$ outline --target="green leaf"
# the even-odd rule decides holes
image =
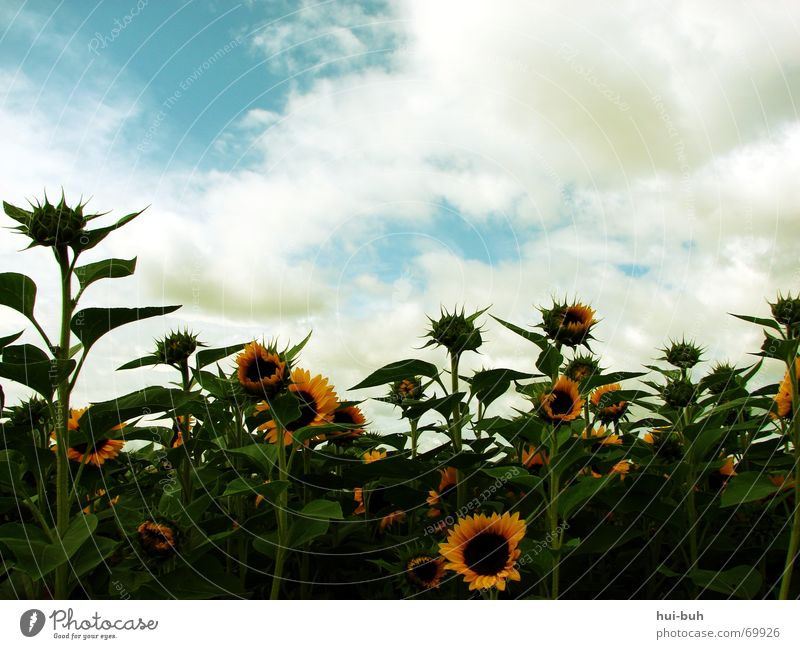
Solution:
[[[70,325],[71,329],[82,343],[87,351],[103,335],[116,328],[129,323],[152,317],[165,315],[173,312],[180,308],[180,305],[161,307],[125,308],[100,308],[96,307],[84,309],[74,315]]]
[[[165,412],[196,403],[198,408],[197,412],[201,412],[203,401],[199,392],[187,393],[180,389],[169,389],[159,386],[153,386],[107,401],[93,404],[83,415],[79,422],[80,428],[98,431],[100,433],[107,431],[118,423],[137,417]]]
[[[5,347],[15,341],[22,335],[23,331],[18,332],[20,333],[15,334],[7,335],[9,336],[0,337],[0,355]]]
[[[228,483],[222,495],[224,497],[244,494],[251,495],[261,495],[271,501],[276,499],[283,492],[287,490],[290,485],[289,481],[278,480],[265,483],[256,479],[239,477]]]
[[[196,367],[198,370],[210,364],[226,358],[234,353],[243,351],[245,343],[240,343],[219,348],[205,349],[197,352],[195,357]]]
[[[112,232],[128,223],[141,214],[144,210],[129,214],[118,220],[115,224],[95,229],[96,230],[86,231],[79,245],[74,246],[77,250],[84,251],[94,247],[108,236]]]
[[[743,565],[721,572],[697,569],[693,570],[688,574],[694,583],[703,588],[730,596],[734,596],[743,599],[752,600],[758,597],[762,584],[762,577],[756,568],[749,566]]]
[[[291,361],[300,353],[310,339],[312,332],[309,332],[306,336],[302,341],[286,351],[285,355],[288,360]]]
[[[160,364],[162,361],[160,357],[155,355],[149,355],[130,361],[117,368],[118,371],[132,369],[137,369],[148,366],[154,366]]]
[[[276,463],[276,458],[277,448],[275,444],[252,444],[244,447],[224,450],[226,454],[242,457],[248,460],[260,470],[264,475],[268,475]]]
[[[505,393],[509,388],[511,381],[516,381],[531,378],[537,375],[509,369],[498,368],[481,371],[474,374],[470,382],[470,388],[473,394],[486,406],[490,404]]]
[[[289,536],[289,546],[295,548],[309,542],[314,539],[327,533],[329,526],[329,519],[325,518],[297,518],[293,523],[290,529]]]
[[[5,305],[25,315],[29,320],[33,320],[33,313],[37,289],[33,280],[23,274],[11,272],[0,273],[0,305]]]
[[[82,290],[94,282],[101,279],[108,278],[110,279],[128,277],[134,273],[137,259],[135,258],[128,260],[112,258],[92,263],[79,267],[75,268],[74,272],[78,280]]]
[[[784,339],[776,338],[765,331],[765,341],[762,343],[761,352],[756,355],[782,360],[785,360],[793,355],[797,347],[798,341],[794,339]]]
[[[598,374],[590,376],[581,386],[585,390],[589,391],[601,386],[613,383],[620,383],[627,380],[644,376],[648,373],[636,372],[615,372],[611,374]]]
[[[93,570],[108,558],[122,543],[102,536],[94,536],[91,543],[83,545],[70,563],[71,567],[71,576],[75,578],[79,578]]]
[[[44,576],[59,566],[69,561],[91,536],[98,524],[98,520],[96,516],[89,514],[76,516],[71,522],[62,540],[49,544],[45,547],[41,556],[40,565]]]
[[[721,507],[727,507],[737,505],[762,499],[770,495],[778,489],[763,473],[754,471],[740,473],[730,478],[721,497]]]
[[[8,523],[0,527],[0,544],[6,546],[16,560],[16,567],[24,572],[33,579],[37,579],[46,574],[41,560],[45,549],[50,545],[49,541],[43,531],[37,527],[30,525],[24,525],[17,523]]]
[[[5,213],[10,217],[18,222],[23,223],[27,222],[32,213],[26,210],[17,207],[4,201],[3,200],[3,205]]]
[[[771,328],[775,330],[780,331],[780,327],[776,321],[772,319],[761,318],[753,316],[745,315],[733,314],[729,314],[739,319],[765,327]]]
[[[532,342],[538,346],[544,351],[550,344],[547,337],[538,333],[529,331],[498,318],[494,316],[492,316],[495,320],[505,327],[529,341]]]
[[[587,503],[613,480],[617,477],[615,476],[605,476],[601,478],[583,478],[574,485],[567,488],[560,496],[558,500],[558,504],[559,512],[562,518],[567,519],[580,507]]]
[[[349,389],[351,390],[362,389],[371,387],[382,386],[404,379],[419,375],[434,378],[438,376],[438,369],[431,363],[416,359],[408,359],[391,363],[374,372],[361,382]]]
[[[343,516],[340,504],[337,502],[321,499],[317,499],[310,502],[303,507],[300,514],[307,517],[317,519],[343,519]]]
[[[15,346],[6,346],[3,350],[0,366],[0,376],[14,381],[32,389],[47,399],[51,398],[58,383],[72,372],[76,364],[74,360],[58,360],[50,359],[46,353],[33,345],[24,344]]]
[[[548,343],[543,348],[536,362],[536,367],[544,374],[550,377],[556,376],[563,362],[563,355],[554,347]]]

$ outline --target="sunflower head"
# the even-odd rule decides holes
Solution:
[[[429,317],[431,328],[427,335],[430,340],[426,343],[425,347],[433,345],[444,346],[453,357],[468,351],[477,351],[482,344],[481,330],[475,326],[475,320],[484,313],[485,309],[477,312],[469,316],[465,316],[464,309],[459,313],[455,311],[451,314],[443,308],[438,321]]]
[[[792,384],[792,377],[787,370],[779,387],[779,390],[774,399],[776,403],[776,412],[772,415],[784,418],[791,416],[793,408],[793,402],[792,395],[793,391]],[[798,380],[800,380],[800,356],[795,360],[795,370]]]
[[[494,512],[490,518],[483,514],[479,514],[460,519],[450,532],[445,543],[440,544],[440,553],[446,560],[445,569],[453,570],[462,575],[470,590],[496,587],[500,591],[505,590],[507,580],[520,581],[520,576],[515,567],[516,562],[520,555],[519,544],[526,532],[526,523],[519,519],[519,513],[510,515],[506,512],[501,516]]]
[[[708,383],[708,389],[711,394],[718,395],[733,388],[739,387],[743,387],[743,382],[741,377],[734,367],[728,363],[716,363],[709,374],[704,380]]]
[[[265,346],[254,341],[245,345],[244,350],[236,357],[238,383],[250,394],[262,398],[273,396],[285,386],[288,376],[288,360],[280,353],[274,345]]]
[[[779,294],[775,303],[769,303],[770,305],[772,314],[776,321],[786,326],[791,330],[793,330],[800,326],[800,296],[793,298],[790,292],[785,298]]]
[[[593,309],[579,302],[569,303],[558,303],[554,301],[550,308],[541,307],[542,321],[541,327],[552,341],[572,347],[587,343],[592,338],[591,329],[597,322],[594,317],[595,313]]]
[[[154,558],[163,559],[168,557],[177,551],[177,545],[178,535],[174,525],[162,522],[157,522],[150,520],[142,522],[137,529],[141,547],[147,554]]]
[[[78,247],[81,242],[81,238],[85,236],[85,229],[88,219],[83,212],[84,204],[79,203],[73,207],[67,206],[63,192],[58,205],[51,204],[45,194],[43,205],[37,201],[35,205],[31,204],[32,210],[28,211],[3,202],[6,214],[19,223],[14,229],[18,232],[32,239],[29,247],[38,246],[55,247],[59,248],[67,246]]]
[[[444,566],[444,558],[422,553],[410,557],[405,563],[405,576],[409,584],[416,590],[428,590],[438,588],[445,571]]]
[[[618,445],[623,443],[622,439],[619,435],[613,434],[609,434],[605,427],[601,425],[597,428],[592,430],[587,429],[583,431],[582,436],[583,439],[590,440],[599,446]]]
[[[381,451],[377,449],[373,449],[364,453],[362,456],[362,459],[365,464],[370,464],[374,462],[379,461],[387,457],[387,451]]]
[[[421,377],[417,376],[412,376],[394,382],[390,385],[389,398],[391,402],[397,405],[401,405],[408,400],[419,400],[423,398],[422,385]]]
[[[548,458],[546,450],[538,448],[528,445],[523,449],[521,461],[523,466],[530,470],[538,469],[544,466],[548,463]]]
[[[627,401],[621,400],[610,401],[610,393],[616,392],[621,390],[621,385],[617,383],[603,385],[597,388],[592,394],[590,399],[593,410],[601,421],[606,424],[617,421],[625,415],[628,405]],[[605,395],[609,395],[608,397],[604,398]]]
[[[687,379],[678,378],[669,380],[662,390],[662,396],[666,404],[672,407],[677,408],[687,407],[695,402],[697,397],[696,390],[696,386]]]
[[[578,383],[562,375],[549,392],[545,392],[540,395],[538,413],[546,420],[552,423],[559,423],[572,421],[580,415],[584,402],[580,395]]]
[[[692,342],[688,342],[684,339],[679,342],[672,340],[670,345],[662,350],[665,355],[659,360],[665,360],[672,365],[681,369],[689,369],[695,366],[701,359],[702,353],[702,349]]]
[[[102,466],[107,460],[112,460],[118,457],[125,444],[124,440],[104,437],[95,437],[91,434],[89,439],[85,442],[74,443],[68,446],[67,455],[70,460],[98,467]],[[87,408],[70,409],[69,418],[67,422],[68,431],[75,432],[80,432],[80,420]],[[125,427],[125,423],[121,423],[111,429],[113,431],[119,430]],[[53,452],[58,452],[58,444],[54,444],[50,447]],[[52,439],[56,438],[55,430],[51,434]]]
[[[660,427],[653,429],[644,435],[643,441],[651,446],[655,455],[666,462],[672,463],[681,459],[684,454],[682,445],[678,437],[672,433],[669,427]]]
[[[299,408],[299,416],[291,422],[281,424],[284,431],[284,443],[289,445],[292,441],[292,433],[296,432],[305,427],[325,425],[332,422],[339,404],[337,396],[333,388],[325,377],[318,375],[312,377],[309,371],[299,368],[294,368],[291,373],[291,382],[288,388],[289,392],[297,399]],[[277,441],[277,432],[278,424],[274,420],[270,420],[258,426],[259,430],[267,430],[267,441],[274,443]],[[266,402],[257,403],[255,410],[259,412],[271,410]],[[317,441],[321,441],[325,437],[319,436]]]
[[[47,404],[44,400],[33,396],[32,398],[8,409],[12,426],[28,429],[35,429],[46,424],[49,417],[49,412]]]
[[[178,331],[170,333],[162,339],[156,339],[156,355],[161,363],[179,367],[182,363],[186,362],[191,355],[202,344],[198,342],[196,335],[186,330],[182,332]]]
[[[335,444],[340,444],[352,441],[364,433],[363,427],[366,423],[366,419],[361,410],[357,405],[353,405],[341,406],[334,411],[332,423],[337,424],[342,426],[342,432],[334,435],[328,439]]]
[[[578,355],[569,362],[564,371],[565,376],[579,383],[592,376],[600,372],[599,363],[592,355]]]

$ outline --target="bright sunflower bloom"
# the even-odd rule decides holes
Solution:
[[[603,446],[608,445],[619,445],[623,443],[622,438],[618,435],[607,433],[605,427],[601,425],[596,429],[590,431],[587,429],[583,431],[582,436],[583,439],[590,440]]]
[[[591,337],[591,329],[597,322],[594,317],[595,311],[591,308],[580,303],[566,304],[559,304],[555,303],[551,309],[540,309],[543,317],[542,327],[552,340],[571,347],[586,343]]]
[[[236,359],[238,381],[247,392],[257,395],[271,395],[276,393],[284,379],[286,364],[281,358],[279,354],[254,341],[245,345],[244,351],[239,354]]]
[[[519,543],[526,533],[526,525],[524,521],[519,520],[519,513],[510,515],[506,512],[501,516],[494,512],[491,517],[481,514],[460,519],[448,536],[446,543],[440,544],[440,553],[447,561],[445,568],[460,573],[471,590],[495,587],[501,591],[505,590],[507,580],[520,581],[520,575],[514,566],[520,554]]]
[[[414,586],[420,589],[429,589],[438,588],[445,571],[444,566],[444,560],[440,557],[435,557],[428,555],[418,555],[411,558],[406,564],[406,575],[409,582]]]
[[[68,447],[67,452],[68,458],[79,463],[84,463],[99,467],[109,460],[115,459],[119,454],[125,443],[124,440],[99,438],[90,443],[81,443]],[[87,408],[80,409],[70,409],[70,417],[68,421],[68,431],[79,431],[79,420]],[[111,430],[119,430],[126,425],[122,423],[116,426]],[[57,452],[57,444],[50,447],[53,452]],[[55,432],[50,436],[55,438]]]
[[[378,450],[372,450],[364,453],[362,456],[364,463],[369,464],[387,458],[387,452]]]
[[[607,405],[600,406],[601,400],[604,394],[615,392],[621,390],[621,385],[617,383],[613,383],[598,387],[592,394],[590,400],[594,410],[602,422],[607,423],[611,423],[617,421],[627,412],[628,402],[623,400]]]
[[[546,451],[542,449],[541,450],[529,445],[523,449],[521,461],[522,465],[528,469],[532,469],[544,466],[548,463]]]
[[[344,428],[342,433],[336,434],[330,437],[330,441],[336,443],[351,441],[364,433],[363,427],[366,423],[366,419],[362,412],[358,406],[353,405],[339,408],[334,412],[332,424],[341,424]]]
[[[440,469],[441,476],[439,486],[437,490],[429,490],[429,494],[426,501],[430,508],[428,514],[429,517],[438,517],[442,513],[438,506],[442,500],[453,493],[457,485],[457,470],[451,466],[444,469]]]
[[[297,368],[291,371],[291,383],[288,388],[300,402],[300,416],[295,420],[284,425],[284,445],[290,445],[293,440],[293,433],[305,427],[323,425],[331,422],[338,405],[338,399],[336,393],[328,383],[327,379],[318,374],[313,379],[307,370]],[[272,443],[277,443],[277,425],[274,419],[262,424],[257,428],[267,431],[266,440]],[[269,404],[262,402],[256,405],[256,411],[261,412],[269,410]]]
[[[580,396],[578,383],[562,375],[549,392],[540,396],[540,414],[547,420],[553,423],[567,422],[576,419],[581,413],[584,401]]]

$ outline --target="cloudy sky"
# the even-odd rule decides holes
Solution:
[[[555,296],[578,297],[598,310],[597,339],[606,366],[632,371],[653,360],[669,337],[691,336],[707,348],[706,357],[749,364],[760,343],[759,329],[725,315],[729,312],[767,314],[765,298],[800,287],[800,122],[800,5],[792,0],[484,2],[464,0],[361,2],[205,2],[5,0],[0,6],[0,197],[15,204],[64,189],[69,200],[92,196],[90,207],[118,216],[150,205],[138,221],[110,237],[100,255],[140,259],[135,278],[95,285],[86,295],[86,305],[184,304],[173,317],[116,330],[97,345],[76,398],[97,401],[173,377],[164,371],[112,372],[121,363],[151,351],[153,338],[171,327],[189,325],[211,346],[264,337],[297,340],[314,330],[302,362],[332,379],[340,393],[385,362],[416,356],[444,362],[442,351],[417,351],[428,319],[441,306],[491,307],[491,313],[524,326],[539,322],[535,307]],[[25,241],[5,229],[0,232],[0,265],[37,279],[40,317],[55,327],[54,265],[42,249],[18,253]],[[534,350],[489,320],[483,354],[465,358],[467,365],[531,370]],[[25,324],[5,309],[0,316],[3,334],[18,330]],[[367,410],[385,429],[393,426],[385,411],[370,405]]]

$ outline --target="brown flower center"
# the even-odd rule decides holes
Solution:
[[[464,561],[467,566],[476,573],[483,576],[495,575],[505,568],[510,556],[508,541],[503,535],[489,531],[484,531],[468,541],[464,550]]]
[[[246,376],[248,380],[255,382],[260,382],[265,379],[271,378],[276,373],[278,366],[276,363],[270,360],[266,360],[259,356],[247,366]]]
[[[565,415],[570,413],[575,405],[572,397],[569,393],[558,390],[552,393],[554,398],[552,400],[550,404],[550,409],[554,415]]]
[[[435,580],[438,573],[438,566],[435,560],[431,559],[427,559],[418,562],[411,566],[409,576],[412,581],[420,585],[425,586],[429,585]]]

